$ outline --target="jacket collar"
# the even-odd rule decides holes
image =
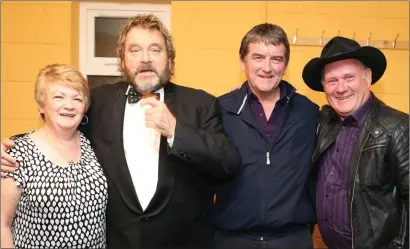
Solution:
[[[376,138],[379,136],[386,130],[382,124],[382,122],[381,118],[379,114],[380,112],[380,108],[385,105],[385,103],[379,99],[374,96],[373,95],[373,100],[371,110],[369,114],[366,118],[364,125],[367,129],[369,131],[370,135]]]
[[[372,98],[371,110],[365,118],[364,127],[369,131],[370,135],[376,138],[381,134],[384,129],[379,116],[380,107],[385,105],[384,102],[383,102],[379,99],[371,92]],[[338,115],[334,109],[329,105],[325,105],[322,109],[322,118],[326,118],[325,119],[329,118],[331,122],[340,122],[340,119]]]
[[[233,109],[232,109],[228,111],[234,112],[238,115],[241,113],[251,93],[247,80],[242,85],[237,94],[236,95],[236,100],[234,106],[233,104]],[[282,80],[279,84],[283,84],[285,88],[285,97],[288,103],[296,90],[291,84],[286,81]]]

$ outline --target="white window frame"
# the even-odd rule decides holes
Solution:
[[[111,3],[96,3],[80,2],[80,33],[79,38],[80,42],[79,47],[79,70],[85,75],[117,76],[122,75],[118,71],[117,58],[99,57],[94,56],[95,42],[95,17],[111,17],[126,18],[140,14],[144,14],[151,13],[157,16],[171,32],[171,8],[170,4],[133,4]]]

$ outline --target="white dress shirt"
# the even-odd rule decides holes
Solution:
[[[155,193],[158,181],[158,165],[159,157],[160,133],[153,129],[145,127],[145,117],[144,110],[151,107],[147,105],[143,107],[140,106],[141,101],[131,104],[126,101],[123,132],[124,149],[127,163],[134,187],[140,203],[144,211],[145,210]],[[164,103],[164,89],[162,88],[155,92],[160,93],[160,101]],[[174,136],[170,139],[167,140],[171,148]],[[128,87],[126,94],[127,96],[131,86]]]

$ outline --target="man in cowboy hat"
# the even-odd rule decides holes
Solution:
[[[369,46],[362,47],[354,40],[338,36],[330,40],[323,49],[320,57],[310,60],[304,68],[302,76],[306,84],[315,91],[325,92],[329,104],[322,107],[317,133],[317,146],[315,150],[311,172],[312,194],[316,201],[317,222],[324,241],[331,249],[342,248],[408,248],[409,175],[409,116],[386,105],[370,91],[370,86],[381,78],[386,68],[386,58],[379,49]]]

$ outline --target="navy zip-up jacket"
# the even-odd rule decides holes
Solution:
[[[236,231],[255,230],[268,232],[274,229],[279,229],[286,225],[309,224],[314,222],[314,205],[308,195],[307,180],[315,143],[316,127],[319,111],[319,107],[307,98],[295,92],[295,88],[286,81],[282,81],[286,88],[286,94],[287,102],[284,108],[284,114],[281,121],[276,123],[277,127],[271,147],[262,129],[253,116],[252,111],[247,101],[249,89],[246,81],[239,90],[219,96],[222,112],[223,124],[231,142],[235,145],[241,156],[242,160],[241,168],[237,176],[229,182],[219,184],[216,189],[216,201],[213,211],[213,222],[217,229]]]

